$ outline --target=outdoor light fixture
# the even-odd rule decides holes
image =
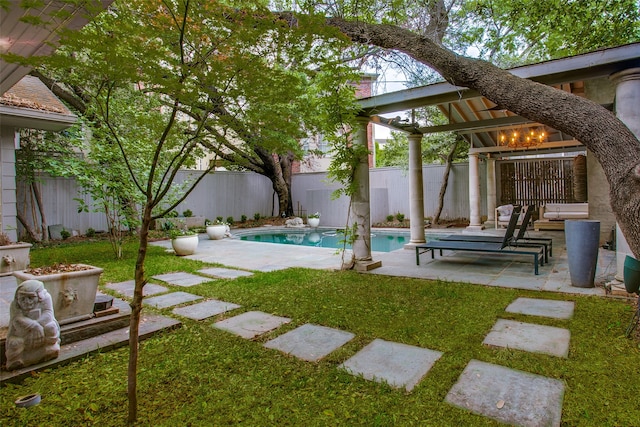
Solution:
[[[528,129],[515,129],[504,132],[498,132],[498,143],[500,146],[504,146],[512,148],[525,148],[538,146],[544,142],[547,137],[547,135],[543,127],[539,127],[535,129],[532,128]]]

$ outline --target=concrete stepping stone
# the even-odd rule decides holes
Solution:
[[[240,277],[252,276],[253,273],[245,271],[232,269],[220,268],[207,268],[205,269],[198,270],[199,273],[209,276],[217,278],[230,279],[234,279]]]
[[[471,360],[455,384],[446,396],[445,401],[450,404],[493,419],[509,425],[526,426],[560,426],[564,389],[564,385],[562,381],[475,360]]]
[[[240,307],[242,306],[236,304],[217,300],[209,300],[187,306],[176,308],[172,310],[173,313],[179,315],[195,320],[202,320]]]
[[[172,292],[172,293],[144,299],[143,304],[151,306],[158,308],[165,308],[181,304],[198,300],[204,297],[184,292]]]
[[[215,323],[213,327],[233,333],[247,339],[251,339],[277,328],[284,324],[289,323],[291,319],[277,316],[262,312],[256,311],[250,311]]]
[[[133,280],[123,282],[115,283],[110,283],[105,286],[109,289],[112,289],[125,296],[131,298],[134,296],[135,281]],[[168,291],[168,288],[157,284],[151,283],[147,283],[143,288],[143,296],[148,296],[157,294],[162,293]]]
[[[493,346],[509,348],[527,351],[537,353],[547,354],[559,357],[567,358],[569,350],[570,331],[566,329],[554,327],[532,324],[502,319],[498,319],[496,323],[488,335],[484,339],[483,344]]]
[[[507,312],[560,319],[570,319],[573,315],[575,303],[571,301],[565,301],[538,299],[519,297],[505,309]]]
[[[211,278],[207,278],[200,276],[184,272],[174,272],[176,273],[171,273],[153,276],[154,279],[163,281],[175,286],[188,287],[200,284],[206,282],[211,281]]]
[[[279,350],[283,352],[294,356],[306,361],[314,362],[321,359],[338,348],[342,346],[355,337],[353,333],[343,331],[331,328],[309,324],[305,324],[276,338],[265,343],[263,347]]]
[[[393,387],[406,389],[406,391],[411,391],[427,373],[443,353],[436,351],[400,343],[391,342],[380,339],[376,339],[338,367],[354,375],[361,375],[364,379],[387,383]]]

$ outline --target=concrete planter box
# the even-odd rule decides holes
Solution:
[[[19,284],[27,280],[38,280],[44,283],[45,288],[51,296],[56,319],[60,325],[88,319],[92,317],[98,286],[99,278],[104,269],[82,264],[75,264],[81,268],[88,268],[84,270],[41,275],[35,275],[20,271],[13,272]]]
[[[30,261],[29,251],[32,245],[28,243],[18,243],[10,245],[0,246],[0,276],[9,275],[16,271],[28,268]]]

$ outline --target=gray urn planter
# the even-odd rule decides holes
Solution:
[[[10,245],[0,246],[0,276],[9,275],[15,271],[24,270],[29,267],[30,259],[29,251],[32,245],[28,243],[16,243]]]
[[[600,221],[594,220],[565,220],[565,231],[567,254],[571,282],[572,286],[584,288],[590,288],[595,286],[594,282],[597,264],[600,235]]]
[[[13,272],[19,284],[27,280],[37,280],[43,282],[45,288],[51,296],[55,318],[61,325],[88,319],[92,317],[100,276],[104,272],[102,268],[95,267],[82,264],[75,264],[84,270],[64,272],[52,274],[38,275],[29,274],[24,271]]]

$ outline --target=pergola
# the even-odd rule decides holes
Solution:
[[[545,154],[586,150],[582,143],[571,136],[539,123],[535,123],[500,107],[472,90],[445,82],[424,86],[366,98],[359,100],[363,127],[370,121],[409,134],[410,214],[410,218],[424,218],[424,210],[422,180],[421,139],[426,134],[450,131],[458,133],[470,144],[469,165],[470,231],[482,230],[480,210],[481,203],[480,194],[479,159],[484,158],[487,163],[487,202],[488,218],[492,220],[496,204],[495,163],[496,159],[517,155]],[[508,70],[514,75],[539,82],[576,95],[586,97],[613,111],[640,138],[640,42],[584,54],[515,68]],[[391,119],[382,116],[402,113],[426,106],[436,106],[449,120],[449,124],[438,126],[422,126],[401,120],[399,115]],[[544,129],[546,136],[544,141],[534,146],[511,147],[500,140],[503,132],[516,127],[520,129]],[[422,221],[411,221],[411,244],[425,243],[425,233]],[[354,245],[356,260],[371,264],[371,252],[366,253],[367,244]],[[368,205],[368,179],[362,171],[357,177],[366,181],[367,191],[358,191],[358,205]],[[360,234],[370,234],[369,224],[363,224]],[[625,241],[617,246],[623,251],[630,253]]]

